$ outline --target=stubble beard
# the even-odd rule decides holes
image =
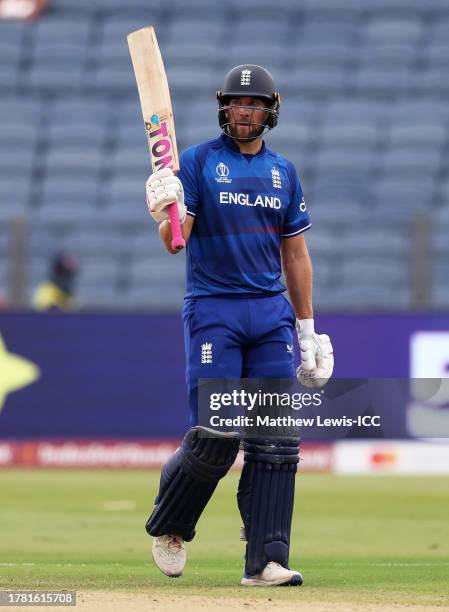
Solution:
[[[264,128],[261,125],[249,123],[240,122],[238,123],[231,123],[229,126],[229,130],[232,137],[238,142],[247,142],[255,139],[262,134]]]

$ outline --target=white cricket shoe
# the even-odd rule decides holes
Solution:
[[[241,581],[241,585],[246,586],[266,587],[273,586],[299,586],[303,584],[303,577],[299,572],[287,569],[275,562],[269,562],[261,573],[250,577],[245,575]]]
[[[186,552],[183,539],[177,535],[168,534],[153,538],[152,553],[153,559],[160,570],[169,577],[176,577],[181,576],[186,562]]]

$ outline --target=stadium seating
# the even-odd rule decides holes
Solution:
[[[449,167],[446,160],[449,141],[449,79],[449,6],[439,0],[284,0],[279,6],[265,0],[214,4],[207,0],[171,0],[160,7],[143,0],[52,0],[47,13],[34,23],[0,21],[0,294],[6,289],[4,256],[12,218],[26,217],[30,227],[28,296],[47,271],[49,259],[57,250],[66,249],[79,253],[82,266],[78,287],[80,302],[89,306],[179,308],[184,290],[184,256],[167,257],[146,210],[144,184],[149,172],[148,152],[126,40],[127,32],[152,22],[156,25],[173,96],[179,150],[218,134],[215,93],[226,71],[240,62],[260,63],[273,71],[282,99],[279,127],[267,136],[267,146],[288,156],[298,169],[314,228],[306,234],[315,267],[315,299],[318,308],[410,308],[410,267],[414,222],[418,217],[431,219],[432,283],[431,304],[439,308],[449,305],[449,239]]]

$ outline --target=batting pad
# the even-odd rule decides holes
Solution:
[[[288,568],[291,524],[293,511],[295,479],[299,457],[299,438],[283,438],[266,440],[258,438],[244,440],[245,459],[237,496],[239,508],[244,523],[247,542],[245,574],[248,578],[260,573],[271,560]]]
[[[146,524],[146,531],[153,536],[168,534],[180,535],[185,541],[191,541],[195,535],[195,526],[221,478],[226,474],[234,462],[239,448],[240,438],[239,434],[226,434],[214,433],[201,427],[195,427],[187,432],[180,447],[162,469],[159,493],[156,499],[154,511]]]

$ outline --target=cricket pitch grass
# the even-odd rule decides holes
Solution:
[[[0,590],[74,590],[78,592],[77,609],[109,611],[176,610],[299,610],[314,612],[369,612],[449,610],[449,477],[345,477],[305,474],[298,475],[290,561],[290,566],[303,572],[305,582],[302,588],[245,589],[239,585],[243,568],[244,544],[239,541],[240,520],[235,495],[239,474],[234,472],[221,481],[213,498],[199,522],[196,537],[187,547],[188,561],[184,577],[168,579],[155,567],[151,557],[151,540],[143,530],[157,489],[159,473],[146,471],[0,470]]]

